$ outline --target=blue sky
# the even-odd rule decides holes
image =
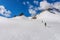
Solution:
[[[23,12],[25,16],[30,16],[29,12],[28,11],[28,6],[23,4],[23,2],[29,1],[32,5],[37,6],[33,4],[33,1],[35,0],[0,0],[0,5],[2,5],[7,9],[11,11],[11,17],[15,16],[13,15],[18,15]],[[46,0],[51,3],[57,2],[60,2],[60,0]],[[43,0],[38,0],[39,2]]]

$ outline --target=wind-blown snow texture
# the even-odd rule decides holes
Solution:
[[[45,11],[43,12],[35,17],[37,17],[37,19],[31,19],[29,16],[28,18],[23,16],[19,17],[20,16],[13,18],[11,18],[7,19],[9,18],[0,17],[0,40],[60,40],[60,30],[59,32],[60,28],[60,15],[51,13],[49,11]],[[46,28],[44,24],[46,22],[47,24]],[[42,21],[43,21],[43,22],[42,23]]]

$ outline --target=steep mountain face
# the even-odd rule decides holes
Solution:
[[[27,18],[25,16],[21,16],[19,17],[20,16],[13,18],[9,18],[11,19],[0,17],[0,40],[60,40],[60,35],[59,37],[60,33],[59,35],[60,31],[59,32],[60,28],[60,15],[54,14],[49,12],[49,11],[45,11],[43,12],[35,17],[37,17],[37,19],[31,19],[31,17]],[[46,26],[45,28],[45,21],[47,25]],[[43,22],[42,23],[42,21],[43,21]]]

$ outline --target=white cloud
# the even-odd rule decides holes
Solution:
[[[24,5],[27,5],[25,4],[27,3],[23,2]]]
[[[0,12],[2,15],[5,11],[6,10],[4,6],[0,6]]]
[[[29,5],[29,8],[33,8],[34,6],[33,5]]]
[[[55,8],[59,10],[60,10],[60,2],[56,2],[53,4],[52,2],[51,4],[46,1],[48,0],[42,0],[44,1],[40,2],[40,7],[38,7],[38,9],[43,10],[45,10],[51,8]]]
[[[33,9],[37,11],[38,9],[38,7],[36,7]]]
[[[28,1],[25,3],[30,4],[30,2]]]
[[[35,0],[34,0],[34,4],[38,5],[39,2]]]
[[[37,12],[37,10],[44,10],[48,9],[52,7],[50,3],[49,3],[45,0],[44,0],[40,2],[39,2],[35,0],[33,1],[35,5],[36,4],[40,6],[38,7],[37,7],[33,5],[29,5],[29,9],[28,10],[31,15],[33,14],[34,16]],[[40,4],[39,5],[39,3],[40,3]]]
[[[31,16],[35,16],[36,15],[36,11],[32,9],[29,9],[29,14],[30,12]]]
[[[45,10],[51,7],[51,4],[44,0],[45,1],[40,2],[40,6],[39,9],[41,10]]]
[[[7,16],[6,17],[10,16],[11,12],[12,11],[7,10],[9,11],[5,11],[5,13],[3,15]]]
[[[60,10],[60,2],[52,3],[47,2],[47,0],[44,0],[40,2],[35,0],[33,2],[35,5],[30,4],[30,2],[28,1],[26,2],[28,6],[28,10],[29,12],[32,16],[36,15],[37,11],[40,10],[47,10],[51,8],[52,9],[54,8]],[[35,6],[37,3],[38,7],[36,6]],[[55,10],[51,10],[53,11]],[[39,5],[39,3],[40,3],[40,4]]]
[[[11,11],[6,9],[4,6],[0,5],[0,14],[6,16],[6,17],[10,17]]]
[[[35,16],[36,12],[34,9],[34,6],[30,4],[30,2],[28,0],[27,2],[23,2],[23,4],[28,6],[28,12],[32,15],[30,16]]]
[[[24,0],[23,5],[30,5],[29,1],[25,2]]]
[[[53,6],[55,8],[60,10],[60,2],[55,2]]]

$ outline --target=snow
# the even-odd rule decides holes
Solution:
[[[37,16],[38,19],[43,19],[41,20],[52,22],[57,22],[55,21],[60,22],[59,19],[60,21],[60,15],[51,13],[50,12],[46,10],[47,11],[45,11],[38,15]]]
[[[37,17],[37,19],[31,19],[31,17],[28,17],[28,18],[24,16],[20,16],[19,18],[19,16],[14,18],[8,18],[0,17],[0,40],[60,40],[60,30],[59,32],[60,28],[60,15],[55,14],[51,13],[49,11],[45,11],[43,12],[35,17]],[[47,24],[46,28],[44,24],[46,22]],[[42,21],[43,19],[43,23]]]

